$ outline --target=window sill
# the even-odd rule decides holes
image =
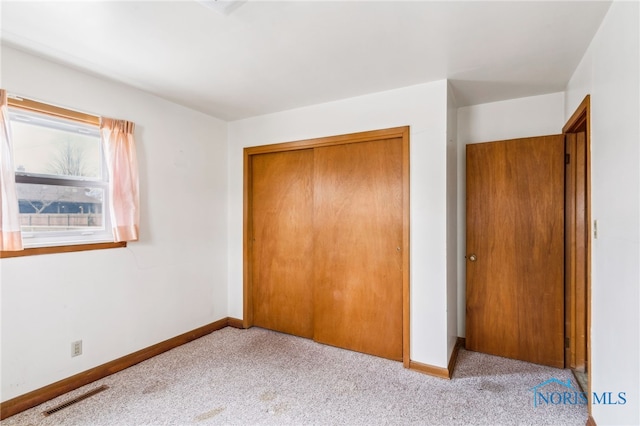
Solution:
[[[27,256],[46,254],[65,253],[83,251],[127,247],[127,242],[110,242],[108,243],[97,243],[73,245],[45,247],[29,248],[18,251],[0,251],[0,258],[7,258]]]

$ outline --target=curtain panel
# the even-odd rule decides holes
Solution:
[[[17,251],[23,249],[20,227],[19,208],[15,179],[15,173],[13,157],[13,152],[7,102],[7,94],[4,89],[0,89],[0,251]]]
[[[139,237],[139,187],[138,168],[134,136],[134,130],[135,124],[131,122],[102,117],[100,128],[109,177],[110,216],[115,242],[128,241],[136,241]]]

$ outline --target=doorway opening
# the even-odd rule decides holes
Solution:
[[[563,128],[565,139],[566,172],[565,177],[565,332],[566,339],[565,350],[565,365],[573,371],[576,379],[584,392],[590,392],[590,340],[591,302],[591,219],[590,204],[590,98],[588,94]]]
[[[548,336],[529,330],[522,316],[510,315],[507,309],[517,305],[517,313],[522,311],[521,300],[531,301],[536,295],[512,297],[516,290],[529,289],[524,283],[513,289],[509,284],[515,282],[523,283],[530,273],[506,270],[503,261],[491,268],[489,252],[482,244],[487,244],[491,247],[511,247],[526,239],[527,226],[516,226],[519,236],[511,238],[517,232],[510,232],[504,237],[500,233],[517,218],[516,212],[528,212],[541,206],[541,202],[533,202],[531,208],[518,208],[504,220],[500,219],[495,223],[478,219],[478,215],[488,209],[488,219],[494,220],[498,211],[502,214],[512,208],[517,197],[511,195],[525,193],[530,195],[521,198],[531,203],[531,195],[539,193],[523,185],[515,185],[513,193],[508,185],[518,181],[519,175],[512,170],[522,171],[529,184],[542,167],[536,165],[528,175],[526,166],[517,162],[532,158],[544,158],[537,150],[541,150],[545,137],[467,145],[467,348],[493,354],[571,369],[585,392],[589,392],[590,356],[589,332],[590,328],[591,215],[590,208],[590,100],[588,95],[556,137],[556,150],[542,163],[557,164],[555,181],[534,186],[556,189],[552,211],[565,210],[554,220],[544,219],[542,228],[555,230],[557,252],[551,256],[556,274],[537,281],[556,284],[553,308],[539,317],[550,322],[543,330]],[[536,348],[541,347],[555,347],[553,362],[546,362],[546,352],[535,358]],[[505,206],[487,208],[489,195],[504,192],[497,202],[506,202]],[[526,252],[525,248],[538,247],[528,243],[520,250],[506,250],[504,256]],[[517,256],[507,264],[517,266],[528,261]],[[474,195],[475,187],[490,189],[486,194]],[[513,155],[517,147],[525,147],[527,154]],[[543,343],[526,346],[533,338],[540,338]],[[493,158],[498,158],[495,167],[488,167]],[[525,217],[523,223],[536,224],[529,218]],[[550,307],[549,301],[534,306]],[[494,283],[506,281],[504,289]],[[538,314],[539,309],[528,310],[531,315]],[[499,238],[495,243],[486,243],[490,238]],[[545,171],[543,176],[551,176],[552,171]],[[490,309],[495,305],[500,306],[500,311]],[[501,303],[485,303],[487,299]],[[501,322],[507,316],[511,321]],[[504,164],[516,164],[509,168]],[[476,177],[474,170],[481,174]],[[537,259],[541,256],[528,256]]]

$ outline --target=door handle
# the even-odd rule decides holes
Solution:
[[[477,256],[474,254],[472,254],[468,256],[469,261],[474,262],[477,260]]]

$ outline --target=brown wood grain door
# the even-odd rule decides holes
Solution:
[[[587,215],[587,173],[586,150],[586,133],[581,131],[576,133],[567,133],[565,143],[568,160],[566,164],[565,187],[565,292],[566,299],[565,306],[567,314],[566,335],[570,343],[566,349],[566,366],[581,372],[586,371],[587,359],[587,250],[589,234],[587,228],[588,224]]]
[[[314,162],[314,224],[316,228],[314,258],[315,272],[314,313],[314,339],[319,342],[396,360],[402,360],[403,313],[402,268],[403,227],[402,138],[391,139],[316,148]]]
[[[564,363],[564,135],[557,135],[468,145],[467,149],[466,208],[467,212],[466,267],[466,348],[472,350],[562,368]]]
[[[309,338],[313,336],[313,168],[313,149],[252,155],[252,222],[253,230],[252,259],[253,323],[257,326]]]

